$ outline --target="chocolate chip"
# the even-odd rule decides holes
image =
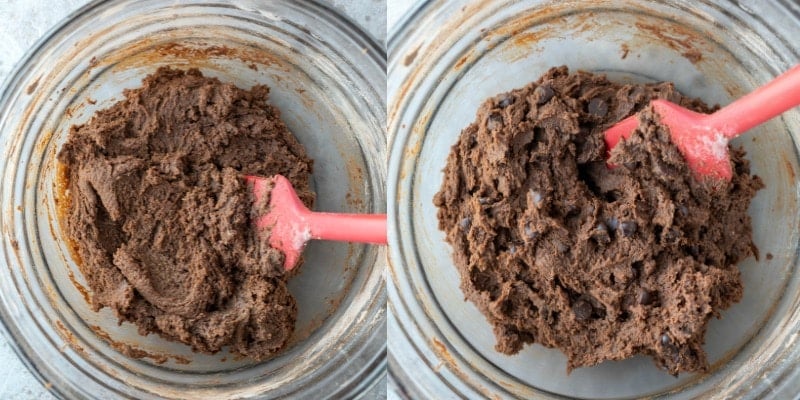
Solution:
[[[639,288],[637,292],[637,302],[641,305],[648,305],[652,303],[654,299],[654,298],[653,294],[649,291],[643,288]]]
[[[623,236],[625,237],[629,237],[635,234],[637,229],[637,225],[635,221],[629,221],[624,221],[620,223],[620,230]]]
[[[460,224],[461,228],[466,230],[467,229],[471,226],[471,218],[469,217],[464,217],[460,222]]]
[[[663,228],[664,227],[659,224],[654,224],[652,229],[654,234],[656,238],[656,240],[660,241],[662,236]]]
[[[515,100],[513,96],[507,94],[503,94],[502,97],[498,103],[498,107],[503,108],[505,108],[512,104]]]
[[[604,307],[602,306],[599,307],[601,308],[594,308],[593,312],[595,313],[593,314],[596,318],[603,319],[606,317],[606,311]]]
[[[606,222],[607,227],[612,231],[616,230],[619,224],[619,222],[617,218],[612,216],[613,217],[607,218],[605,224]]]
[[[632,269],[635,271],[640,271],[643,269],[644,265],[645,264],[641,261],[634,261],[631,265]]]
[[[496,114],[491,114],[488,118],[486,127],[491,131],[502,128],[503,124],[503,118],[501,115],[494,113]]]
[[[660,340],[662,345],[667,346],[671,345],[671,341],[668,335],[666,334],[662,334]]]
[[[534,91],[534,95],[536,96],[537,100],[537,105],[541,105],[549,101],[554,95],[554,91],[551,86],[547,84],[543,84],[538,86]]]
[[[600,98],[594,98],[589,102],[588,107],[588,111],[589,113],[598,117],[604,117],[608,112],[608,104],[604,99]]]
[[[526,237],[531,240],[535,239],[539,236],[539,232],[534,230],[531,226],[531,225],[532,224],[528,223],[524,226],[524,232]]]
[[[571,308],[577,320],[582,321],[588,320],[592,316],[593,308],[590,302],[584,299],[577,299]]]
[[[542,194],[532,189],[530,190],[529,190],[528,194],[531,198],[533,204],[537,206],[537,207],[541,205],[543,198]]]

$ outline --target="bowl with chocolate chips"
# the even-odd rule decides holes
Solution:
[[[14,71],[1,97],[2,208],[2,318],[8,337],[33,373],[57,396],[68,398],[307,398],[348,397],[374,386],[385,369],[385,296],[382,281],[385,248],[316,241],[306,246],[301,264],[287,271],[282,256],[253,225],[259,210],[243,177],[282,175],[291,181],[304,204],[319,211],[381,214],[385,208],[385,55],[380,46],[336,11],[316,2],[206,2],[121,1],[91,2],[49,33]]]
[[[535,2],[492,2],[464,5],[455,1],[420,7],[393,35],[395,52],[412,56],[396,60],[390,79],[390,167],[389,178],[391,257],[390,300],[399,329],[390,331],[390,354],[414,354],[391,366],[392,374],[408,392],[471,397],[636,398],[647,396],[721,398],[796,394],[798,351],[793,345],[799,321],[797,259],[797,141],[800,116],[795,109],[731,142],[732,180],[710,181],[696,178],[648,102],[660,98],[707,114],[780,75],[796,61],[799,48],[790,46],[789,31],[748,18],[752,9],[706,0],[689,6],[678,2]],[[640,123],[631,137],[609,151],[603,141],[603,131],[633,114]],[[780,4],[762,11],[783,18]],[[787,23],[796,29],[800,21],[795,17]]]

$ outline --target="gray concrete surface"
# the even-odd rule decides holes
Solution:
[[[89,1],[82,0],[0,0],[0,39],[0,82],[4,81],[14,66],[31,46],[51,28],[71,13]],[[9,344],[0,334],[0,392],[0,400],[46,400],[54,398],[30,373],[13,351]],[[327,0],[336,8],[342,11],[374,37],[381,45],[386,43],[387,12],[385,0]],[[364,395],[363,399],[386,399],[386,380],[384,376],[383,381],[377,384],[371,392]]]

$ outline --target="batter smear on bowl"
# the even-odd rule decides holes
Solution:
[[[681,96],[671,83],[628,85],[614,83],[601,76],[583,72],[570,74],[566,67],[552,68],[534,83],[487,100],[478,110],[476,121],[464,129],[450,153],[441,190],[435,197],[440,227],[445,232],[461,276],[461,291],[479,308],[493,327],[499,352],[517,354],[527,342],[562,350],[568,356],[568,370],[641,354],[652,356],[657,365],[674,374],[707,370],[708,364],[702,345],[709,320],[742,298],[743,285],[736,263],[756,253],[747,208],[763,181],[751,174],[742,149],[731,150],[734,175],[730,182],[697,181],[655,114],[646,104],[659,97],[701,112],[713,111],[701,101]],[[640,125],[630,139],[615,147],[609,160],[618,167],[609,170],[606,165],[603,131],[617,121],[639,111]]]
[[[308,185],[313,162],[280,119],[278,110],[268,103],[269,87],[258,85],[247,91],[202,75],[199,71],[162,68],[144,79],[142,88],[125,91],[125,99],[95,114],[87,124],[73,127],[58,158],[67,167],[69,203],[65,229],[77,245],[81,270],[92,292],[92,308],[110,307],[120,320],[136,324],[141,335],[156,333],[169,340],[185,343],[201,353],[215,353],[226,345],[235,353],[261,361],[283,348],[293,331],[297,312],[295,300],[287,289],[282,253],[272,249],[251,224],[253,201],[243,178],[244,174],[266,176],[282,174],[291,181],[304,203],[310,206],[315,198]]]

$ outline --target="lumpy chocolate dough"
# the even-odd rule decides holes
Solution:
[[[293,331],[297,312],[295,300],[287,289],[282,254],[269,246],[264,238],[250,224],[253,200],[242,178],[246,174],[269,176],[280,173],[290,180],[308,206],[315,197],[308,187],[312,162],[279,117],[279,111],[268,103],[268,86],[256,86],[247,91],[202,75],[196,68],[185,71],[163,68],[144,79],[142,88],[125,91],[125,99],[95,114],[87,124],[73,127],[58,158],[68,170],[69,205],[65,227],[77,246],[81,270],[92,291],[92,308],[110,307],[120,320],[137,324],[140,334],[156,333],[167,339],[189,344],[196,352],[213,353],[228,345],[233,353],[262,360],[284,347]]]
[[[462,277],[461,287],[467,299],[474,302],[494,328],[497,351],[515,355],[528,342],[562,350],[568,356],[568,370],[646,353],[670,373],[707,370],[708,364],[702,344],[709,319],[741,299],[743,288],[737,262],[758,252],[753,243],[748,205],[763,182],[750,174],[743,150],[731,150],[734,176],[731,182],[716,183],[696,180],[653,111],[645,108],[651,99],[662,98],[702,112],[712,112],[704,103],[681,96],[671,83],[623,85],[610,82],[605,77],[582,72],[570,74],[565,67],[551,69],[536,82],[487,100],[479,109],[475,122],[464,129],[449,155],[444,182],[435,198],[440,226],[454,250],[454,260]],[[606,168],[603,130],[639,110],[640,125],[631,138],[613,149],[610,160],[617,168]]]

